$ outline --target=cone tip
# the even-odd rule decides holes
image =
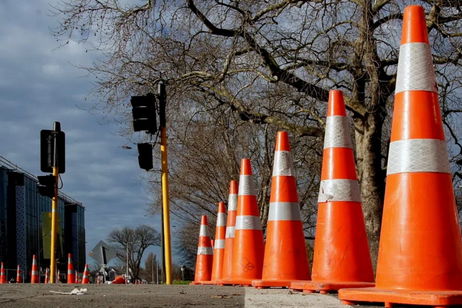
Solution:
[[[420,43],[429,43],[426,22],[425,17],[425,13],[423,7],[419,5],[411,5],[404,8],[401,44],[422,42]]]
[[[243,158],[241,161],[241,166],[240,175],[252,175],[252,171],[250,159],[246,158]]]
[[[208,220],[207,215],[202,215],[201,218],[201,225],[208,225]]]
[[[218,213],[225,213],[226,211],[225,203],[221,201],[218,204]]]
[[[229,194],[237,194],[238,192],[238,181],[234,180],[231,180],[230,183]]]
[[[275,151],[290,151],[290,146],[288,134],[286,131],[279,131],[277,134],[275,149]]]
[[[340,90],[330,90],[329,93],[328,107],[327,112],[327,116],[346,116],[346,112],[344,100],[343,96],[343,92]]]

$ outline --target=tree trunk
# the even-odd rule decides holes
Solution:
[[[381,218],[382,214],[384,190],[385,183],[384,178],[384,172],[381,165],[381,140],[383,117],[379,112],[367,113],[362,120],[355,119],[356,127],[355,133],[356,141],[356,149],[358,174],[361,186],[361,191],[366,228],[368,235],[372,261],[375,267],[378,251],[378,245],[380,234]]]

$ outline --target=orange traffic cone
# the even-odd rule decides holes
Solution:
[[[211,276],[213,257],[213,251],[209,234],[208,230],[208,226],[207,215],[202,215],[201,220],[198,247],[196,263],[195,274],[195,280],[190,284],[200,284],[211,280]]]
[[[49,274],[50,276],[49,272],[50,274],[49,268],[46,268],[45,273],[45,277],[44,282],[45,284],[49,283]]]
[[[20,265],[18,263],[17,268],[16,279],[16,283],[21,283],[23,282],[22,277],[22,273],[20,269]]]
[[[238,201],[235,231],[235,236],[233,246],[232,284],[241,285],[251,285],[253,279],[261,279],[262,275],[263,257],[264,244],[263,243],[263,237],[259,215],[259,209],[257,205],[256,190],[252,174],[251,164],[249,159],[242,159],[239,184]]]
[[[7,283],[6,280],[6,276],[4,267],[4,263],[2,261],[0,264],[0,284],[4,284]]]
[[[36,257],[36,255],[33,255],[32,269],[31,272],[31,284],[38,283],[40,282],[38,267]]]
[[[233,250],[233,246],[235,231],[236,215],[237,209],[238,187],[238,181],[232,180],[231,179],[230,184],[228,202],[228,211],[226,228],[225,241],[225,246],[223,260],[222,279],[218,283],[223,285],[228,283],[226,282],[232,279],[232,266]]]
[[[89,284],[89,275],[88,264],[85,264],[82,280],[81,284]]]
[[[68,257],[67,274],[67,282],[68,284],[72,284],[75,283],[75,274],[73,265],[72,261],[72,257],[71,253],[68,253]]]
[[[266,239],[262,279],[253,281],[252,285],[259,288],[266,287],[288,287],[292,281],[297,280],[309,279],[310,274],[299,204],[295,174],[293,167],[288,136],[287,132],[278,132],[276,141],[274,159],[270,200]]]
[[[343,98],[342,92],[338,90],[330,90],[329,97],[324,144],[320,189],[318,202],[317,226],[314,247],[312,281],[292,282],[291,288],[308,292],[316,291],[323,293],[349,287],[369,287],[374,286],[374,279],[360,196],[360,190],[356,172],[348,119]]]
[[[224,202],[219,202],[218,207],[218,211],[216,223],[216,230],[215,234],[213,258],[212,273],[211,277],[212,283],[216,283],[218,281],[222,279],[223,260],[224,254],[225,243],[226,221],[226,208]]]
[[[396,83],[395,102],[390,142],[384,205],[376,278],[376,288],[340,290],[339,297],[346,303],[361,301],[376,302],[384,302],[387,308],[395,303],[421,305],[431,305],[437,307],[455,305],[462,306],[462,244],[448,160],[447,148],[445,140],[437,94],[436,84],[423,7],[418,6],[407,6],[403,16],[403,28]]]

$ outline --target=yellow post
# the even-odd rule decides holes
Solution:
[[[167,148],[167,138],[166,127],[161,127],[161,148],[162,174],[161,178],[162,188],[162,195],[163,217],[164,252],[165,260],[164,258],[165,266],[165,283],[168,285],[172,283],[171,270],[171,255],[170,232],[169,205],[168,177],[168,171]]]
[[[56,266],[55,261],[56,260],[55,255],[56,237],[57,239],[56,230],[57,213],[58,195],[58,167],[52,167],[52,174],[55,180],[54,183],[54,195],[52,198],[52,206],[51,229],[51,245],[50,250],[51,248],[50,257],[50,283],[55,283]]]

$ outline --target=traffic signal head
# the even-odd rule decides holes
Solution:
[[[49,130],[41,130],[40,135],[40,144],[41,166],[41,171],[46,172],[52,172],[52,168],[55,162],[55,152],[54,148],[56,143],[56,167],[58,167],[58,173],[65,173],[65,133],[61,131]]]
[[[156,99],[154,94],[148,94],[144,96],[132,96],[131,101],[133,117],[133,127],[134,131],[146,131],[152,134],[156,133],[157,131],[156,109],[155,107]]]
[[[44,196],[53,197],[54,195],[55,177],[52,175],[48,175],[44,176],[38,176],[38,182],[37,187],[40,194]]]
[[[153,168],[152,146],[150,143],[139,143],[141,144],[137,144],[139,156],[138,155],[139,167],[148,171]]]

